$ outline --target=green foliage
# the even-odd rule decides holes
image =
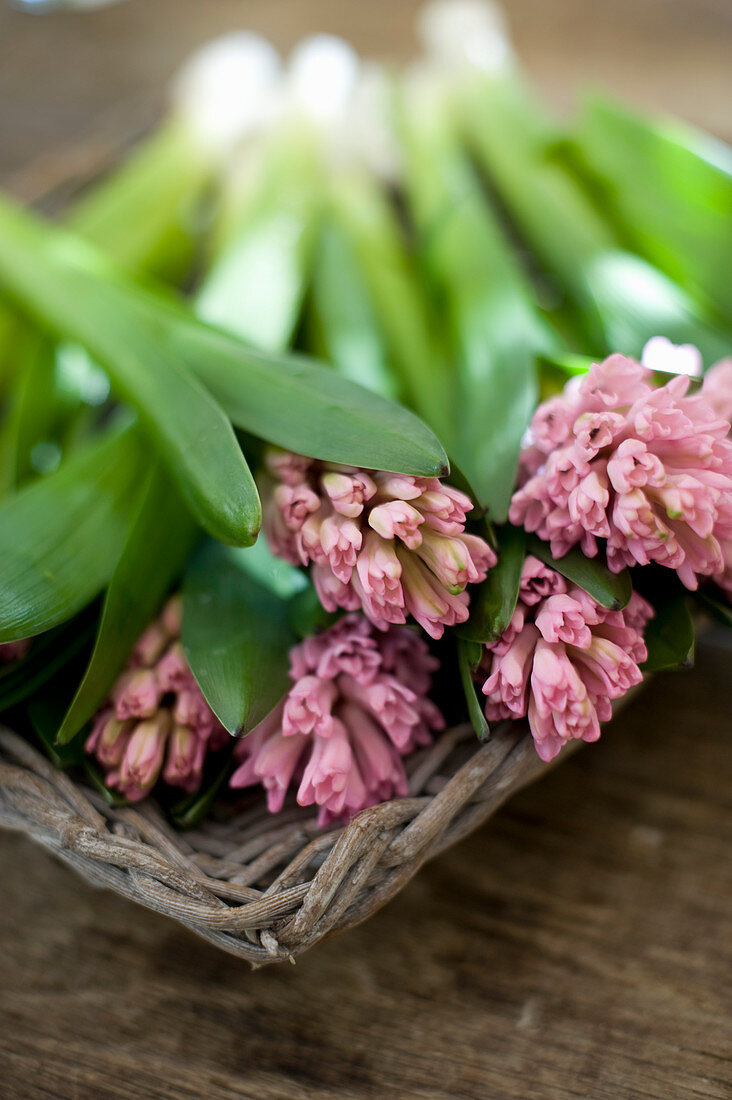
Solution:
[[[644,638],[648,651],[648,657],[642,668],[644,672],[650,672],[693,667],[695,651],[695,627],[690,611],[688,595],[678,586],[674,585],[666,594],[660,594],[654,598],[654,617],[647,625],[644,632]]]
[[[94,604],[73,619],[35,638],[28,653],[22,660],[0,666],[0,714],[31,698],[37,699],[43,696],[44,686],[63,670],[65,675],[72,664],[88,651],[93,641],[99,609]]]
[[[129,525],[149,456],[135,428],[128,426],[114,429],[69,459],[54,473],[36,481],[0,503],[0,559],[3,565],[0,575],[0,641],[16,640],[46,631],[72,617],[102,591],[113,574],[128,535]]]
[[[603,606],[612,610],[619,610],[626,606],[632,594],[632,580],[629,572],[626,568],[619,573],[614,573],[598,558],[587,558],[578,548],[574,548],[560,558],[554,558],[550,551],[548,544],[533,536],[528,536],[527,551],[532,554],[584,590]]]
[[[314,265],[311,307],[309,317],[312,332],[321,345],[325,356],[343,376],[383,396],[397,397],[397,380],[390,371],[386,346],[353,245],[332,213],[322,224]]]
[[[511,621],[517,603],[523,564],[526,556],[526,535],[522,529],[507,525],[497,529],[498,559],[496,566],[488,572],[486,580],[476,589],[472,589],[469,621],[455,629],[458,636],[468,641],[483,643],[493,642],[501,636]]]
[[[479,665],[483,651],[482,646],[475,642],[459,638],[457,644],[458,664],[461,683],[464,694],[470,721],[479,741],[486,741],[490,733],[490,728],[485,716],[482,704],[478,696],[473,674]]]
[[[732,150],[676,120],[647,118],[605,98],[593,97],[587,102],[574,134],[575,150],[585,168],[592,173],[600,201],[608,208],[631,247],[703,301],[711,303],[721,317],[732,323],[732,281],[728,278],[729,258],[732,248]]]
[[[296,640],[289,623],[287,603],[257,583],[232,554],[219,544],[208,542],[194,555],[186,574],[184,585],[183,644],[192,671],[208,703],[223,725],[233,734],[246,733],[265,717],[283,694],[288,684],[288,651]]]
[[[407,194],[417,227],[419,250],[447,329],[451,354],[455,357],[456,414],[451,433],[443,438],[449,452],[475,487],[478,500],[498,523],[505,520],[514,485],[521,440],[537,402],[536,353],[552,348],[554,340],[538,316],[532,290],[513,253],[497,217],[473,169],[451,129],[450,118],[437,102],[421,103],[421,96],[407,97],[402,112]]]
[[[583,349],[594,355],[615,352],[638,356],[648,338],[662,333],[676,343],[695,343],[709,363],[722,356],[729,347],[730,334],[716,325],[714,318],[685,291],[653,265],[623,249],[621,238],[595,207],[577,179],[552,152],[557,136],[551,123],[545,119],[526,86],[513,76],[479,81],[465,102],[466,124],[476,154],[531,249],[578,309]]]
[[[90,661],[58,733],[57,742],[64,745],[73,738],[103,702],[117,675],[121,671],[134,644],[155,614],[175,578],[179,575],[196,535],[195,525],[169,478],[160,466],[153,466],[143,486],[138,507],[132,518],[127,539],[107,589],[95,645]]]
[[[150,308],[142,316],[133,306],[133,292],[125,294],[126,281],[120,275],[118,284],[100,257],[71,234],[45,226],[4,199],[0,204],[0,282],[37,321],[60,338],[78,341],[108,372],[120,396],[132,404],[201,527],[223,541],[246,546],[254,541],[261,521],[261,511],[254,483],[229,421],[214,399],[167,347],[164,337],[167,315],[156,315]]]

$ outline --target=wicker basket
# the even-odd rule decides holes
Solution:
[[[32,836],[71,865],[91,882],[110,888],[145,907],[166,914],[214,944],[258,966],[296,956],[325,937],[360,923],[392,898],[427,861],[478,827],[512,794],[548,768],[538,757],[526,727],[514,724],[495,732],[488,742],[479,746],[470,727],[457,727],[409,759],[410,796],[362,811],[347,827],[324,832],[318,829],[312,812],[288,805],[278,816],[269,815],[259,793],[227,820],[213,818],[195,830],[176,834],[151,798],[134,807],[112,808],[93,790],[58,770],[30,744],[0,726],[0,825]]]
[[[267,813],[263,795],[252,797],[244,810],[222,820],[214,818],[188,833],[175,833],[151,798],[136,807],[111,808],[97,791],[59,771],[27,742],[0,725],[0,826],[30,835],[76,869],[84,878],[170,917],[226,951],[248,960],[255,967],[296,956],[322,939],[360,923],[396,895],[424,863],[476,829],[514,793],[552,767],[539,760],[526,725],[515,723],[494,731],[488,743],[479,745],[470,726],[458,726],[406,761],[410,796],[364,810],[346,828],[319,831],[314,813],[291,804],[275,817]],[[117,125],[109,135],[13,180],[14,190],[53,212],[120,158]],[[572,742],[562,753],[560,760],[582,743]],[[618,702],[625,705],[633,691]]]

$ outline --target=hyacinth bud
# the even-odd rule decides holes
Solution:
[[[295,48],[288,59],[287,76],[287,86],[294,108],[301,111],[316,124],[326,127],[341,123],[354,96],[360,69],[360,61],[352,46],[342,38],[328,34],[319,34],[302,40]]]
[[[507,24],[502,8],[489,0],[432,0],[421,9],[418,19],[418,34],[430,60],[445,68],[459,72],[467,65],[489,73],[499,70],[511,63],[513,55]]]
[[[156,678],[160,688],[163,692],[179,692],[192,686],[193,679],[181,643],[176,641],[167,651],[158,663],[155,672]]]
[[[154,623],[145,631],[136,644],[133,650],[132,657],[135,663],[145,668],[149,668],[156,663],[166,650],[176,632],[169,632],[161,621]]]
[[[32,643],[32,639],[21,639],[21,640],[3,643],[0,643],[0,664],[18,661],[24,658],[28,652]]]
[[[109,776],[109,782],[120,790],[130,801],[138,801],[146,795],[158,779],[162,767],[167,739],[171,726],[170,713],[164,710],[159,712],[152,718],[137,724],[132,731],[119,766],[119,772]]]
[[[161,613],[159,623],[168,635],[170,641],[172,642],[180,638],[182,627],[183,603],[182,598],[178,593],[169,599],[165,605]]]
[[[121,674],[112,690],[109,703],[97,715],[85,747],[107,771],[106,782],[133,802],[143,798],[161,777],[168,784],[192,792],[200,786],[205,759],[208,751],[217,751],[229,743],[229,736],[208,706],[188,666],[180,641],[182,606],[180,597],[173,597],[166,605],[158,619],[149,626],[133,649],[127,669]]]
[[[641,357],[642,365],[651,370],[673,374],[684,374],[694,377],[699,377],[702,373],[703,366],[701,352],[692,344],[675,345],[667,338],[663,336],[656,336],[648,340],[644,346]]]
[[[96,755],[100,763],[107,767],[114,768],[119,765],[126,749],[135,721],[121,721],[112,711],[104,711],[98,715],[93,724],[92,730],[85,744],[86,751]]]
[[[166,783],[183,789],[190,792],[197,790],[200,784],[204,760],[206,753],[206,741],[197,736],[193,729],[186,725],[174,724],[168,740],[163,777]]]
[[[174,106],[186,125],[190,127],[201,148],[212,156],[223,158],[246,138],[270,125],[281,94],[281,65],[279,56],[274,48],[266,39],[248,32],[234,32],[210,41],[193,54],[174,79],[171,90]]]
[[[732,358],[727,358],[710,367],[704,377],[702,387],[702,394],[717,415],[727,421],[732,421]]]
[[[133,718],[148,718],[154,715],[158,707],[162,693],[161,687],[153,670],[145,668],[132,671],[122,675],[113,689],[112,696],[117,717],[122,720]]]

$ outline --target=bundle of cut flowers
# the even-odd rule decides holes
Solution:
[[[469,721],[477,748],[510,722],[525,730],[541,760],[551,761],[571,743],[597,741],[618,702],[651,672],[689,666],[700,614],[732,622],[732,299],[725,273],[732,244],[732,154],[679,122],[652,120],[606,99],[589,101],[570,125],[549,117],[518,68],[500,12],[479,0],[429,4],[420,17],[422,56],[403,71],[363,63],[343,41],[320,35],[299,45],[285,65],[266,41],[245,33],[212,43],[195,56],[176,81],[171,114],[122,166],[87,189],[55,225],[0,199],[0,712],[4,722],[113,807],[153,799],[174,826],[195,825],[216,806],[260,802],[272,816],[307,807],[322,831],[341,827],[365,809],[408,796],[410,759]]]

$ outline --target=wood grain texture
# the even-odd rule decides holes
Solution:
[[[91,13],[59,13],[38,18],[0,6],[0,175],[36,173],[40,165],[48,169],[59,156],[73,170],[68,148],[113,128],[119,133],[139,130],[157,116],[165,100],[165,83],[193,47],[211,36],[244,26],[267,35],[285,52],[304,35],[322,31],[346,35],[364,55],[403,59],[415,53],[414,18],[422,0],[134,0]],[[729,55],[732,38],[732,5],[726,0],[616,0],[611,4],[589,3],[585,0],[511,0],[506,6],[518,52],[550,102],[569,108],[579,88],[606,86],[629,100],[703,124],[721,137],[732,138]]]
[[[169,922],[85,885],[28,840],[0,833],[0,1097],[4,1100],[352,1100],[393,1097],[405,1100],[728,1100],[732,1095],[732,909],[730,777],[730,639],[719,631],[702,644],[696,671],[658,678],[599,745],[584,749],[520,796],[479,832],[424,870],[389,907],[350,934],[319,947],[293,967],[256,972],[196,940]],[[283,49],[313,29],[348,33],[363,51],[404,57],[410,53],[414,0],[147,0],[132,0],[97,14],[33,19],[0,7],[0,178],[28,196],[87,168],[158,114],[163,81],[197,40],[241,24],[269,33]],[[573,0],[512,0],[510,11],[519,48],[550,100],[566,106],[579,83],[603,83],[648,106],[673,110],[729,138],[729,56],[732,10],[724,0],[619,0],[609,7]]]
[[[423,871],[388,908],[348,935],[319,946],[296,964],[251,973],[245,965],[213,950],[161,918],[87,887],[25,839],[0,834],[4,902],[0,914],[0,991],[0,1095],[17,1100],[51,1097],[66,1100],[199,1100],[363,1100],[393,1096],[410,1100],[566,1100],[724,1100],[732,1096],[730,870],[730,645],[721,633],[702,645],[697,671],[658,677],[600,744],[583,750],[512,802],[487,826]]]

